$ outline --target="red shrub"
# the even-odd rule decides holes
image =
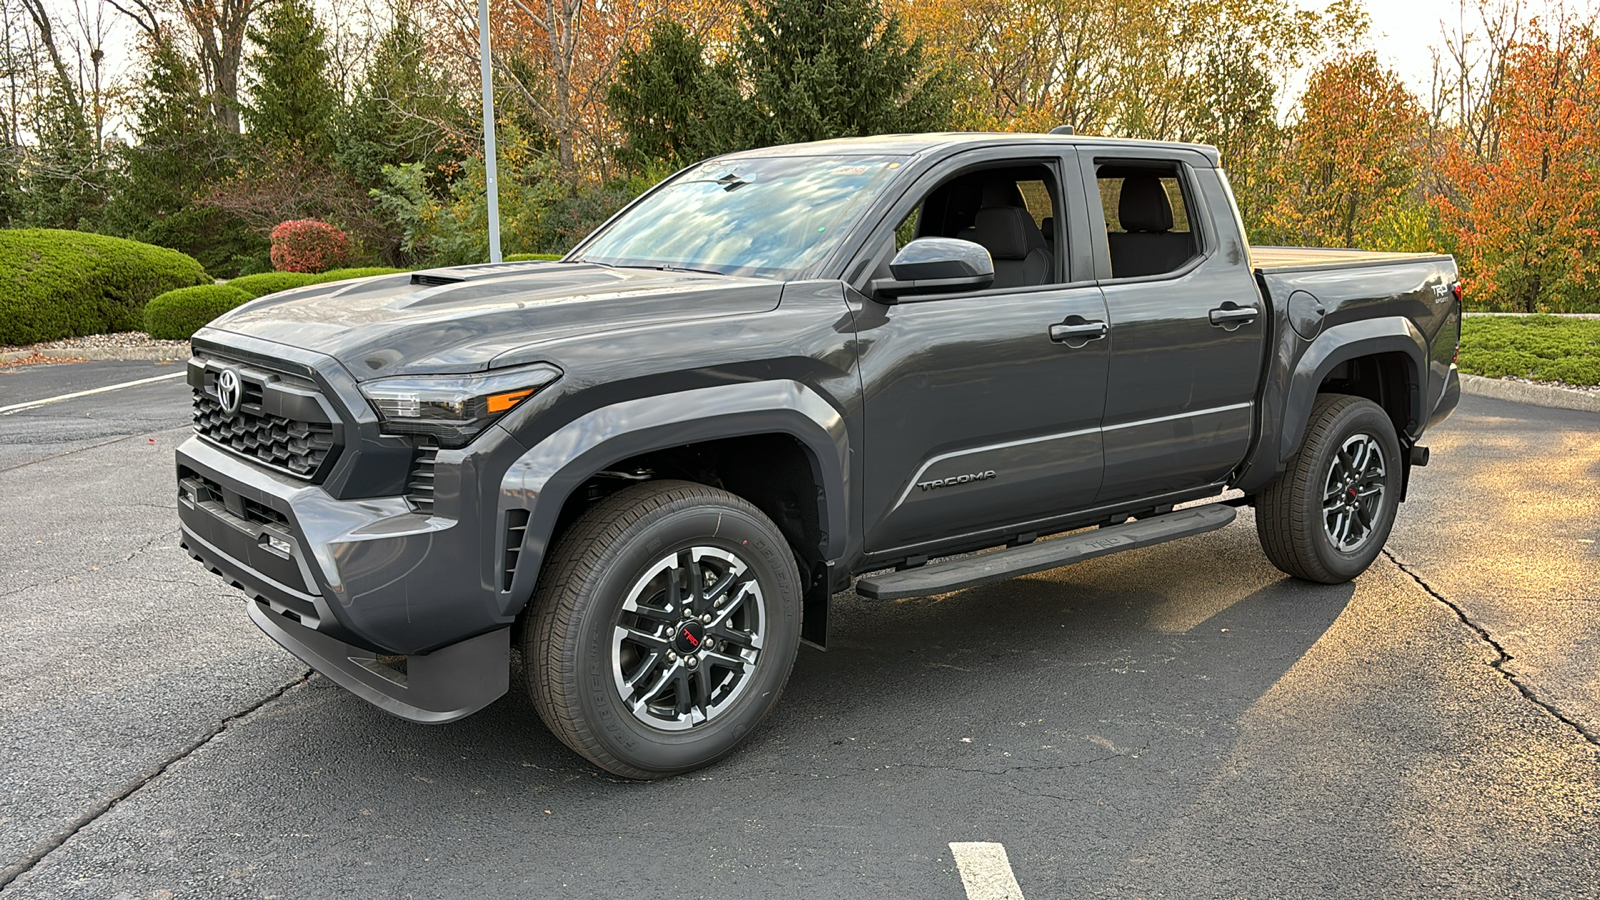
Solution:
[[[270,258],[275,269],[288,272],[317,273],[348,265],[351,253],[348,235],[336,227],[314,219],[301,219],[282,222],[272,230]]]

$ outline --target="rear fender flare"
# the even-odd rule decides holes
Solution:
[[[1300,356],[1291,381],[1281,428],[1278,459],[1280,466],[1297,452],[1304,437],[1311,409],[1323,380],[1339,364],[1352,359],[1384,353],[1401,353],[1407,361],[1407,418],[1415,430],[1422,426],[1423,391],[1426,381],[1428,341],[1408,318],[1386,317],[1345,323],[1325,329]],[[1402,439],[1409,437],[1402,422]]]
[[[819,518],[826,534],[821,550],[826,562],[843,556],[847,535],[849,448],[844,416],[812,388],[792,379],[722,385],[624,401],[591,411],[560,428],[520,456],[502,477],[497,517],[498,559],[505,559],[506,519],[509,509],[529,510],[529,519],[510,588],[499,595],[504,614],[517,615],[532,593],[561,509],[572,492],[598,472],[622,460],[648,452],[718,439],[776,433],[792,436],[806,451],[818,489]]]

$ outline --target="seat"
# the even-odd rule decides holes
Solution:
[[[1190,234],[1172,232],[1173,218],[1171,206],[1165,190],[1156,175],[1130,175],[1122,181],[1118,213],[1123,231],[1108,234],[1113,277],[1118,278],[1154,276],[1177,270],[1194,255]]]
[[[992,288],[1010,288],[1045,284],[1051,282],[1053,270],[1053,256],[1047,247],[1045,237],[1025,207],[1014,182],[993,181],[984,185],[982,207],[976,212],[973,225],[960,231],[957,236],[984,246],[989,252],[996,270]]]

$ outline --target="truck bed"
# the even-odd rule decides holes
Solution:
[[[1327,248],[1277,247],[1250,247],[1251,263],[1258,273],[1269,274],[1299,271],[1339,269],[1373,265],[1411,263],[1440,258],[1439,254],[1385,252]]]

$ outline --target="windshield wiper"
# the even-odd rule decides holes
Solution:
[[[646,267],[666,272],[685,272],[702,274],[723,275],[728,274],[721,271],[668,264],[658,266]]]

